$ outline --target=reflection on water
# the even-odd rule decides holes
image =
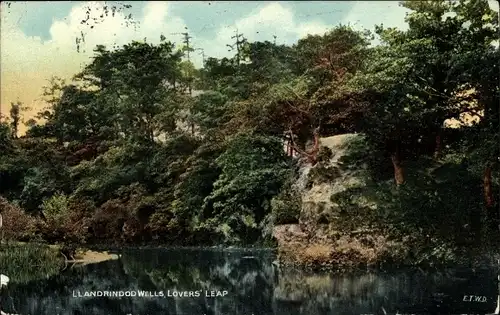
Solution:
[[[9,288],[2,293],[2,311],[22,314],[41,315],[71,314],[114,315],[136,314],[141,315],[227,315],[328,315],[385,314],[408,313],[435,314],[480,312],[492,314],[496,306],[498,292],[496,268],[487,268],[479,270],[450,270],[428,273],[416,270],[408,271],[368,273],[347,275],[309,274],[289,271],[279,271],[273,262],[275,258],[271,251],[258,251],[160,250],[141,250],[125,250],[119,260],[67,269],[59,275],[25,284],[16,284],[15,275],[10,275]],[[126,294],[152,295],[148,297],[110,297],[84,296],[95,294],[107,294],[101,291],[113,291],[115,295]]]

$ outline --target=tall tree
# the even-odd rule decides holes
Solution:
[[[18,101],[18,102],[15,103],[11,102],[11,107],[9,113],[11,121],[10,125],[11,125],[12,134],[13,138],[17,138],[19,134],[19,127],[22,119],[21,115],[22,109],[23,111],[22,103]]]
[[[174,50],[174,45],[168,42],[163,42],[156,46],[148,43],[133,42],[117,50],[109,51],[102,46],[96,48],[96,55],[91,63],[76,77],[99,88],[101,97],[106,99],[105,103],[109,104],[111,100],[116,104],[118,115],[116,124],[120,132],[131,138],[142,141],[152,142],[159,133],[172,131],[175,127],[179,88],[176,84],[180,81],[182,75],[180,66],[182,53]],[[170,115],[159,115],[166,112]]]

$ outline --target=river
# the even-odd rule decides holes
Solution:
[[[475,269],[455,269],[432,271],[424,271],[420,269],[361,272],[349,274],[309,273],[280,269],[275,262],[276,257],[272,251],[262,250],[143,249],[127,249],[119,252],[121,259],[82,266],[69,267],[56,275],[22,284],[16,283],[14,275],[9,275],[10,283],[2,292],[1,308],[4,312],[28,315],[67,315],[71,314],[98,315],[263,315],[326,315],[397,314],[440,314],[493,313],[497,306],[498,290],[498,268],[494,266]]]

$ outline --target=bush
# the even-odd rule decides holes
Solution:
[[[24,241],[33,240],[36,236],[37,228],[37,224],[38,220],[30,215],[25,213],[22,209],[10,203],[2,197],[0,197],[0,212],[2,215],[3,221],[3,225],[1,229],[3,236],[6,240]]]
[[[328,165],[324,163],[320,163],[313,167],[310,171],[308,175],[308,187],[313,187],[311,186],[326,183],[332,183],[341,176],[339,168],[334,166]]]
[[[325,147],[323,146],[321,147],[320,147],[317,158],[318,158],[318,162],[324,162],[328,163],[333,156],[333,152],[329,147]]]
[[[90,227],[96,240],[101,241],[117,240],[121,239],[123,226],[130,216],[125,207],[120,201],[121,200],[113,199],[108,201],[99,207],[91,219]]]
[[[62,194],[55,194],[50,198],[43,201],[42,206],[42,211],[46,219],[53,221],[63,221],[67,217],[69,212],[68,199],[66,195]]]
[[[146,224],[145,220],[149,219],[149,215],[144,218],[140,218],[144,204],[139,203],[140,199],[132,196],[127,200],[117,199],[112,199],[106,202],[98,208],[90,220],[89,225],[91,231],[94,236],[93,241],[102,242],[107,242],[111,241],[120,242],[134,242],[143,240]]]
[[[46,241],[51,242],[65,241],[63,242],[85,243],[88,237],[88,218],[81,206],[82,204],[80,200],[72,200],[63,194],[56,194],[42,203],[42,211],[46,219],[45,222],[40,222],[39,226]]]
[[[292,185],[292,181],[288,181],[284,186],[281,192],[271,200],[271,207],[275,225],[284,224],[291,224],[298,223],[301,209],[302,205],[301,193]]]

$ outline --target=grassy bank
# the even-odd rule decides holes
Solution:
[[[28,244],[15,243],[13,244],[0,244],[0,273],[7,275],[12,282],[21,283],[27,283],[34,280],[46,278],[57,273],[65,266],[57,247],[40,244]]]
[[[66,267],[67,263],[82,265],[96,263],[119,258],[118,255],[109,253],[106,251],[96,251],[80,248],[75,251],[74,259],[66,262],[64,257],[61,253],[62,245],[51,245],[36,243],[15,242],[7,244],[0,244],[0,273],[7,275],[13,283],[25,283],[40,279],[46,279],[58,273]]]

